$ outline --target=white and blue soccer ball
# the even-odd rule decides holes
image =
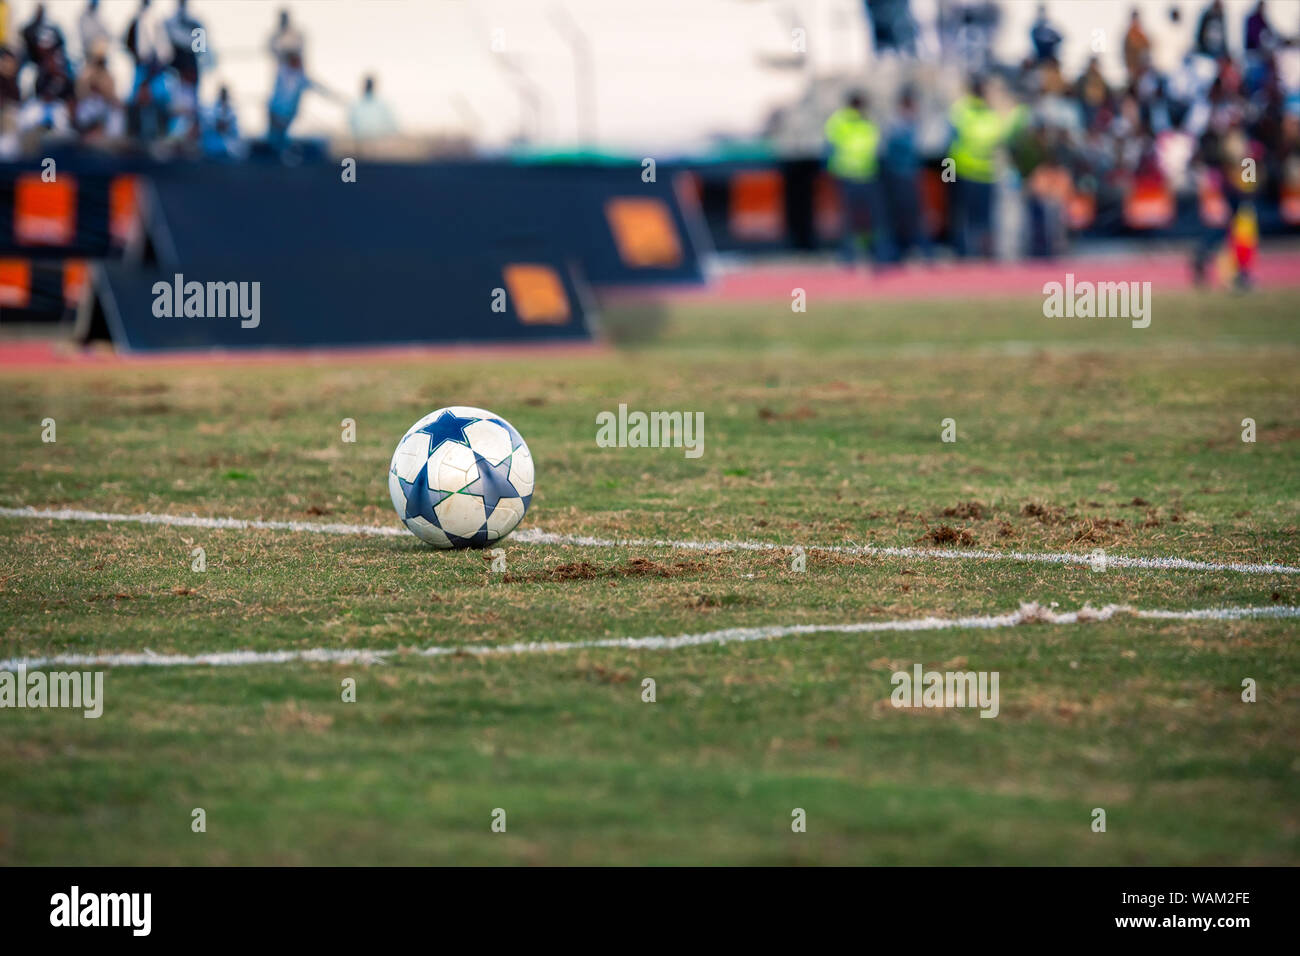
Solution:
[[[443,549],[485,547],[507,536],[523,519],[534,491],[534,464],[525,441],[511,424],[492,412],[473,407],[451,406],[430,413],[412,425],[401,439],[391,461],[388,482],[392,503],[405,526],[423,541]]]

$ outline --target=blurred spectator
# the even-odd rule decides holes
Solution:
[[[29,62],[39,64],[44,55],[61,55],[65,43],[61,30],[53,23],[47,19],[46,9],[44,3],[37,3],[34,9],[32,18],[21,32],[26,57]]]
[[[20,63],[17,54],[0,44],[0,159],[12,159],[18,154],[18,118],[22,103],[21,90],[17,79]]]
[[[109,31],[103,21],[99,10],[100,0],[89,0],[78,21],[78,36],[81,44],[82,58],[89,62],[95,55],[107,56],[111,39]]]
[[[371,139],[392,135],[397,131],[397,127],[389,107],[376,96],[374,76],[365,76],[361,98],[354,103],[349,112],[349,125],[353,136],[358,139]]]
[[[992,51],[1001,20],[1001,7],[993,0],[975,0],[971,2],[956,0],[952,16],[955,23],[951,28],[955,41],[957,58],[967,72],[984,72],[994,64]]]
[[[892,225],[891,232],[899,244],[900,254],[913,247],[927,258],[932,258],[933,252],[923,212],[918,178],[922,169],[917,145],[918,133],[918,114],[915,92],[906,86],[900,94],[895,115],[888,125],[881,157],[881,173]]]
[[[21,33],[26,60],[36,67],[36,85],[44,90],[56,89],[61,98],[68,99],[72,96],[71,69],[62,32],[57,25],[48,19],[44,4],[36,4],[32,20],[23,28]],[[54,78],[61,77],[61,81]]]
[[[866,0],[866,10],[871,24],[874,49],[878,52],[890,51],[912,55],[916,55],[916,27],[909,8],[909,0]]]
[[[215,102],[201,111],[201,145],[203,154],[209,158],[232,159],[242,159],[246,154],[246,149],[240,138],[236,113],[230,100],[228,87],[222,86]]]
[[[68,108],[65,100],[68,94],[66,77],[59,72],[46,73],[37,83],[36,95],[24,104],[19,115],[19,130],[23,135],[41,139],[49,137],[58,138],[70,137],[73,131]]]
[[[1048,20],[1045,4],[1039,4],[1035,21],[1031,27],[1030,36],[1034,51],[1036,61],[1058,60],[1058,53],[1063,37]]]
[[[1245,20],[1244,31],[1244,49],[1249,54],[1266,54],[1272,52],[1279,44],[1279,38],[1269,23],[1267,17],[1264,0],[1260,0]]]
[[[178,0],[176,12],[163,23],[171,50],[170,66],[174,73],[174,81],[171,85],[168,104],[170,116],[168,135],[175,140],[194,142],[198,137],[198,95],[200,51],[206,52],[206,34],[200,22],[188,12],[188,0]]]
[[[1131,11],[1129,27],[1125,35],[1123,46],[1123,55],[1130,83],[1134,81],[1148,68],[1151,58],[1151,43],[1142,27],[1139,10],[1135,8]]]
[[[76,82],[75,126],[85,141],[92,142],[119,137],[126,131],[122,105],[117,95],[115,83],[107,65],[107,58],[101,53],[95,53],[85,65]]]
[[[992,256],[992,242],[994,185],[997,178],[996,162],[998,149],[1013,133],[1026,114],[1022,106],[1007,116],[993,110],[986,99],[986,80],[976,75],[970,80],[969,91],[952,106],[949,117],[953,133],[949,154],[953,161],[956,178],[954,193],[953,225],[956,251],[959,256]]]
[[[206,49],[206,30],[203,34],[203,43],[199,44],[194,32],[203,30],[201,23],[188,12],[188,0],[178,0],[176,12],[163,23],[171,48],[171,65],[177,72],[182,83],[197,86],[201,51],[194,48]]]
[[[1253,252],[1252,236],[1232,235],[1240,229],[1250,230],[1256,221],[1253,198],[1258,188],[1258,144],[1251,142],[1243,128],[1235,124],[1222,132],[1210,128],[1203,134],[1193,160],[1193,167],[1203,187],[1208,186],[1225,200],[1227,209],[1218,216],[1203,216],[1203,232],[1193,257],[1193,270],[1197,283],[1205,282],[1209,261],[1225,239],[1231,236],[1236,268],[1235,282],[1240,289],[1250,287]],[[1253,161],[1254,174],[1246,174],[1247,160]]]
[[[301,56],[297,53],[289,52],[277,71],[275,82],[268,106],[268,126],[267,141],[273,152],[281,155],[289,143],[289,129],[297,115],[303,93],[311,88],[332,99],[335,95],[322,85],[306,75]]]
[[[1196,50],[1203,55],[1218,59],[1227,55],[1227,34],[1225,18],[1221,0],[1212,0],[1203,11],[1199,20],[1196,33]]]
[[[1087,67],[1076,83],[1076,95],[1083,113],[1084,125],[1091,127],[1101,117],[1109,114],[1111,107],[1111,96],[1109,88],[1101,71],[1098,59],[1094,56],[1089,59]]]
[[[9,40],[9,7],[8,0],[0,0],[0,48],[7,48]]]
[[[165,72],[172,56],[171,43],[161,16],[152,7],[151,0],[142,0],[139,8],[129,27],[123,43],[135,62],[133,82],[129,98],[128,125],[131,133],[147,142],[157,138],[166,132],[170,92],[167,85]]]
[[[301,60],[304,55],[305,40],[301,32],[296,29],[290,22],[290,12],[286,9],[281,9],[278,16],[278,27],[270,39],[269,46],[277,68],[285,64],[289,56],[295,55]]]
[[[15,107],[21,103],[21,90],[17,79],[19,66],[18,57],[8,48],[0,46],[0,110]]]
[[[830,116],[825,126],[825,135],[831,150],[827,167],[838,183],[844,216],[841,251],[844,261],[851,267],[858,261],[860,239],[863,233],[870,231],[874,256],[878,263],[889,263],[894,257],[889,231],[889,217],[879,173],[880,129],[867,115],[867,101],[863,94],[855,92],[849,95],[845,105]]]
[[[1011,145],[1011,155],[1024,187],[1025,212],[1028,225],[1028,254],[1035,257],[1050,257],[1064,252],[1066,236],[1066,210],[1072,191],[1070,172],[1066,165],[1062,143],[1063,131],[1047,123],[1037,120],[1020,128],[1014,136]]]

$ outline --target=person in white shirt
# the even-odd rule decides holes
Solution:
[[[89,0],[78,21],[78,34],[80,40],[83,60],[89,62],[97,55],[107,55],[110,41],[110,33],[102,18],[99,9],[99,0]]]
[[[353,136],[359,140],[380,138],[394,134],[397,128],[389,106],[375,95],[375,81],[373,76],[366,76],[364,82],[362,97],[351,106],[349,113],[349,124]]]

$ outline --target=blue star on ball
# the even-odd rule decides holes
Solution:
[[[470,442],[463,429],[479,420],[471,417],[463,418],[445,410],[441,415],[423,427],[412,433],[424,433],[430,435],[430,454],[445,441],[455,441],[468,446]]]

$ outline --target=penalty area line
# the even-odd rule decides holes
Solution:
[[[404,527],[191,516],[148,513],[125,514],[69,509],[40,509],[29,507],[0,507],[0,517],[90,522],[122,523],[231,530],[270,530],[339,535],[356,535],[405,538],[409,533]],[[802,545],[807,552],[822,552],[858,556],[899,557],[926,560],[993,561],[1090,566],[1092,555],[1069,552],[1034,552],[853,545],[809,545]],[[557,533],[530,528],[514,532],[507,540],[512,543],[605,548],[621,547],[664,548],[698,551],[727,551],[790,552],[799,543],[779,544],[769,542],[724,540],[699,541],[645,538],[616,539]],[[1174,557],[1134,557],[1105,554],[1105,567],[1247,573],[1251,574],[1300,574],[1300,567],[1268,563],[1246,563],[1193,560]]]
[[[991,629],[1033,624],[1069,625],[1103,621],[1122,616],[1153,620],[1222,620],[1300,618],[1300,607],[1290,605],[1179,610],[1139,609],[1119,604],[1062,613],[1035,603],[1024,603],[1014,613],[950,618],[931,617],[842,624],[740,627],[693,634],[583,640],[563,642],[524,642],[501,645],[432,646],[420,649],[354,650],[327,649],[217,652],[193,655],[161,655],[148,651],[132,653],[54,655],[0,660],[0,672],[51,666],[233,666],[301,662],[339,662],[381,664],[389,657],[411,658],[512,656],[594,649],[659,650],[760,641],[815,634],[864,634],[890,632],[914,632],[957,629]]]

